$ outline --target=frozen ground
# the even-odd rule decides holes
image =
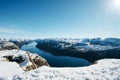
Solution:
[[[13,62],[0,62],[0,80],[12,80],[13,76],[16,75],[20,74],[24,72],[22,69],[21,67],[20,69],[20,67],[17,63]]]
[[[69,68],[52,68],[44,66],[38,69],[28,72],[27,72],[15,77],[16,78],[20,78],[24,80],[120,80],[120,60],[116,59],[103,59],[105,60],[101,60],[97,62],[98,63],[87,67]]]
[[[104,60],[100,60],[96,62],[97,63],[90,66],[74,68],[53,68],[44,66],[39,68],[38,69],[26,72],[22,71],[21,69],[16,63],[12,62],[7,62],[9,63],[4,62],[0,62],[0,80],[120,80],[120,60],[118,59],[102,59]]]

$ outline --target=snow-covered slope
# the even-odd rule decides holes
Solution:
[[[17,63],[13,62],[0,62],[0,80],[12,80],[13,76],[18,75],[24,72],[22,69],[21,67],[20,69],[20,67]]]
[[[29,71],[24,71],[23,67],[24,68],[32,64],[33,64],[29,58],[27,56],[25,52],[26,51],[16,50],[2,50],[4,51],[0,51],[0,80],[120,80],[120,59],[106,59],[100,60],[94,63],[93,65],[84,67],[70,68],[71,67],[57,68],[48,67],[46,66],[40,67],[36,69]],[[21,63],[21,60],[19,64],[19,62],[9,62],[6,57],[11,56],[12,54],[12,59],[10,60],[19,60],[21,55],[24,60]],[[32,57],[31,59],[36,57],[36,55],[32,55]]]
[[[14,76],[13,79],[18,80],[16,79],[25,80],[120,80],[120,59],[105,59],[97,61],[97,64],[94,64],[90,66],[86,67],[70,68],[52,68],[44,66],[35,70],[29,71],[30,72],[25,72],[25,73]]]

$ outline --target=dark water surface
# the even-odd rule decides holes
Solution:
[[[55,56],[50,53],[43,51],[35,47],[37,44],[38,43],[35,42],[31,43],[27,45],[22,46],[22,48],[20,49],[31,52],[32,53],[37,53],[38,54],[47,60],[47,61],[51,67],[78,67],[87,66],[91,64],[91,63],[86,60],[81,58],[77,58],[64,56]]]

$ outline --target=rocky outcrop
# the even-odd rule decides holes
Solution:
[[[37,68],[44,65],[46,66],[50,66],[49,65],[45,59],[40,56],[36,54],[35,53],[34,56],[31,56],[31,58],[35,64]],[[34,55],[32,54],[30,54],[32,55]]]
[[[38,68],[39,67],[44,65],[45,66],[49,66],[46,60],[40,56],[36,54],[32,54],[32,53],[20,50],[20,48],[15,44],[10,42],[4,41],[0,41],[0,54],[1,52],[0,57],[0,62],[4,61],[11,62],[15,62],[19,64],[21,68],[25,71],[27,71]],[[26,67],[23,67],[24,66]]]
[[[25,60],[22,56],[14,57],[14,55],[10,55],[8,56],[3,56],[4,59],[5,57],[7,61],[20,63],[24,61]]]
[[[0,50],[7,50],[16,49],[20,49],[18,46],[13,43],[5,41],[1,41],[0,44]]]
[[[42,66],[49,66],[49,65],[45,59],[40,56],[39,55],[24,51],[20,50],[4,50],[0,51],[0,62],[15,62],[19,64],[21,68],[25,71],[29,71],[35,69],[36,69]]]
[[[49,65],[45,59],[40,56],[36,54],[32,54],[28,52],[25,53],[28,55],[29,59],[32,64],[33,65],[27,66],[26,70],[27,68],[28,72],[29,70],[36,69],[42,66],[49,66]]]

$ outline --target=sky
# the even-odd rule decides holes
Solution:
[[[115,37],[120,38],[120,0],[0,0],[0,38],[25,38],[29,39],[42,38],[90,38],[99,37],[103,38],[110,37]]]

